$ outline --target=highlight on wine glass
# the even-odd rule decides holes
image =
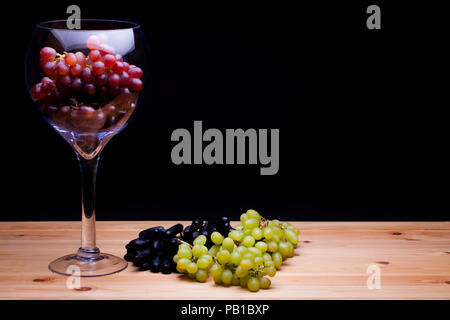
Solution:
[[[74,149],[80,164],[82,179],[82,223],[81,246],[76,253],[61,257],[50,263],[49,267],[51,271],[65,275],[73,275],[67,271],[70,266],[76,265],[80,267],[81,276],[101,276],[121,271],[127,266],[127,262],[121,258],[100,251],[96,245],[95,218],[95,187],[97,167],[101,151],[110,139],[127,125],[135,112],[148,75],[147,66],[147,46],[143,32],[138,24],[123,21],[109,20],[91,20],[81,19],[81,29],[68,29],[65,20],[48,21],[36,25],[26,57],[25,66],[26,82],[33,100],[46,120]]]

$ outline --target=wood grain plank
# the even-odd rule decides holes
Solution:
[[[110,276],[80,280],[83,290],[66,289],[67,278],[51,273],[47,267],[51,260],[76,249],[80,241],[80,222],[0,222],[0,299],[450,299],[450,222],[298,222],[292,223],[301,229],[300,242],[295,257],[287,261],[273,279],[271,289],[252,293],[239,287],[220,287],[211,282],[197,283],[177,274],[165,275],[138,271],[131,265],[123,272]],[[104,251],[121,256],[125,253],[124,245],[138,234],[140,230],[156,225],[171,226],[173,221],[99,221],[97,225],[98,246]],[[366,285],[368,275],[366,271],[369,265],[379,266],[381,274],[381,289],[369,290]]]

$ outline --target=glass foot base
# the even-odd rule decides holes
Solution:
[[[99,253],[95,259],[82,259],[76,254],[72,254],[61,257],[51,262],[48,267],[51,271],[62,275],[69,276],[92,277],[108,275],[122,271],[127,267],[128,263],[123,259],[113,255],[105,253]]]

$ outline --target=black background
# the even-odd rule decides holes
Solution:
[[[80,220],[79,176],[76,159],[69,145],[49,127],[34,108],[24,83],[23,62],[34,24],[40,21],[66,18],[66,5],[76,3],[81,6],[82,18],[104,18],[136,21],[142,25],[151,51],[151,86],[146,87],[146,96],[133,122],[110,142],[103,152],[98,174],[97,213],[98,220],[141,220],[166,219],[179,220],[227,215],[236,220],[244,209],[255,208],[266,217],[297,220],[448,220],[448,204],[443,203],[447,192],[443,161],[445,119],[443,91],[449,75],[444,73],[444,44],[448,40],[437,14],[444,11],[436,5],[376,2],[382,9],[382,30],[366,29],[366,7],[373,2],[320,1],[293,6],[276,2],[269,4],[253,3],[180,5],[175,3],[162,7],[146,2],[115,3],[110,1],[58,3],[12,4],[10,19],[2,20],[2,106],[3,197],[0,220]],[[203,128],[280,128],[280,170],[276,176],[259,176],[259,166],[240,165],[232,166],[175,166],[170,162],[171,132],[178,127],[192,129],[194,120],[203,120]]]

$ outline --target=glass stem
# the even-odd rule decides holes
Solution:
[[[77,253],[77,259],[88,261],[96,260],[100,258],[100,251],[96,246],[96,228],[95,224],[96,220],[95,215],[96,187],[96,179],[97,169],[100,157],[99,153],[91,159],[86,159],[77,154],[81,173],[81,184],[82,188],[81,192],[82,196],[82,233],[81,246]]]

